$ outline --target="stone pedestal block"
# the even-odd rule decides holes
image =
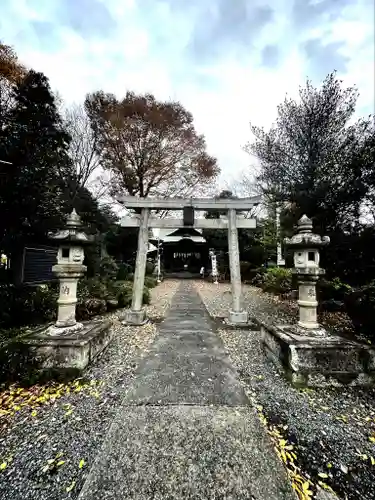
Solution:
[[[375,350],[368,346],[354,341],[347,340],[337,335],[328,335],[324,329],[320,328],[314,332],[303,330],[293,325],[286,325],[278,326],[261,324],[261,334],[267,356],[272,360],[280,371],[285,374],[291,383],[296,386],[315,387],[350,385],[355,386],[372,386],[375,382]]]
[[[43,327],[21,341],[27,345],[39,361],[41,370],[54,370],[62,372],[70,370],[75,370],[80,371],[86,368],[94,359],[109,343],[112,337],[111,321],[90,321],[82,324],[80,328],[75,327],[59,328],[52,326],[48,328]]]
[[[147,323],[148,319],[147,320],[145,309],[143,309],[136,311],[132,310],[128,310],[126,311],[123,323],[125,325],[129,325],[140,326],[146,323]]]
[[[243,310],[245,311],[238,311],[240,312],[233,311],[229,311],[228,321],[227,321],[229,325],[237,326],[246,325],[248,324],[248,315],[247,311]]]

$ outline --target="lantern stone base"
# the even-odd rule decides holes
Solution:
[[[244,326],[248,325],[248,314],[246,310],[237,312],[235,311],[230,310],[229,313],[226,323],[231,326]]]
[[[337,335],[330,335],[322,328],[310,332],[293,325],[286,325],[278,326],[261,324],[261,334],[266,354],[274,363],[280,372],[284,374],[295,387],[360,386],[375,386],[375,349],[361,343],[345,339]]]
[[[39,367],[41,371],[50,370],[60,372],[75,370],[80,371],[86,368],[95,358],[108,345],[112,338],[111,321],[92,321],[88,322],[84,322],[78,330],[74,327],[62,328],[51,327],[38,329],[22,341],[28,346],[39,362]]]
[[[147,323],[148,321],[146,314],[145,309],[142,309],[138,311],[132,310],[127,310],[125,314],[124,319],[122,323],[125,325],[138,326],[140,326]]]

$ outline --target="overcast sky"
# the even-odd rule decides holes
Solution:
[[[367,114],[374,110],[374,0],[233,0],[0,0],[0,36],[3,42],[13,45],[22,61],[36,70],[44,72],[49,78],[53,89],[59,91],[65,101],[82,101],[87,92],[101,89],[122,96],[128,90],[153,93],[160,99],[178,99],[193,114],[198,131],[206,136],[209,152],[218,158],[224,179],[228,179],[250,164],[251,160],[241,148],[250,138],[248,123],[269,126],[275,118],[277,105],[287,92],[294,96],[308,75],[317,84],[329,72],[336,69],[346,84],[357,84],[361,93],[358,114]]]

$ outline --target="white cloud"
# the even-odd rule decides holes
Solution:
[[[335,21],[330,20],[328,11],[298,33],[292,26],[293,0],[280,0],[269,6],[276,8],[273,21],[240,48],[220,46],[216,57],[195,62],[188,50],[200,15],[199,4],[194,4],[187,10],[178,10],[179,2],[131,0],[112,0],[102,1],[113,17],[113,25],[89,34],[78,28],[80,2],[65,2],[66,10],[74,6],[77,22],[74,26],[61,21],[61,7],[65,3],[58,0],[44,0],[37,3],[30,0],[2,0],[4,14],[0,21],[0,28],[4,42],[14,46],[21,60],[35,69],[44,72],[50,79],[52,88],[57,89],[67,102],[83,100],[85,93],[100,89],[122,95],[128,90],[139,92],[152,92],[160,99],[178,99],[192,112],[199,132],[205,134],[210,154],[218,156],[224,179],[237,174],[252,161],[242,150],[242,146],[250,139],[249,122],[268,127],[276,117],[276,107],[287,93],[294,96],[308,75],[313,77],[314,70],[301,47],[301,43],[309,38],[320,38],[324,45],[339,41],[344,42],[337,50],[337,57],[347,57],[345,83],[357,83],[361,93],[359,112],[370,112],[374,106],[373,43],[374,34],[373,19],[368,11],[369,1],[363,0],[343,8]],[[273,68],[261,67],[261,53],[264,45],[274,45],[280,52],[279,66]],[[94,13],[90,9],[81,13],[89,19]],[[47,25],[32,25],[32,21],[50,23],[50,32]],[[212,18],[206,16],[207,31]],[[218,37],[211,41],[217,43]]]

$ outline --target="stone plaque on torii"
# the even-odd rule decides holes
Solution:
[[[236,325],[246,324],[248,320],[247,311],[242,308],[240,262],[238,239],[238,229],[243,228],[252,229],[256,228],[256,219],[243,219],[237,215],[237,211],[248,211],[261,202],[261,196],[239,199],[186,199],[180,198],[152,199],[124,196],[118,200],[126,209],[141,209],[141,214],[130,217],[123,217],[121,221],[121,227],[139,227],[138,245],[134,278],[132,304],[125,320],[128,324],[142,325],[147,319],[142,304],[148,245],[148,233],[150,228],[169,228],[174,229],[186,227],[191,227],[199,229],[228,229],[228,243],[232,296],[232,306],[229,312],[228,323]],[[195,219],[194,210],[204,211],[208,210],[220,212],[227,211],[227,220],[219,219]],[[183,210],[183,218],[162,219],[150,216],[151,210],[179,210]]]

